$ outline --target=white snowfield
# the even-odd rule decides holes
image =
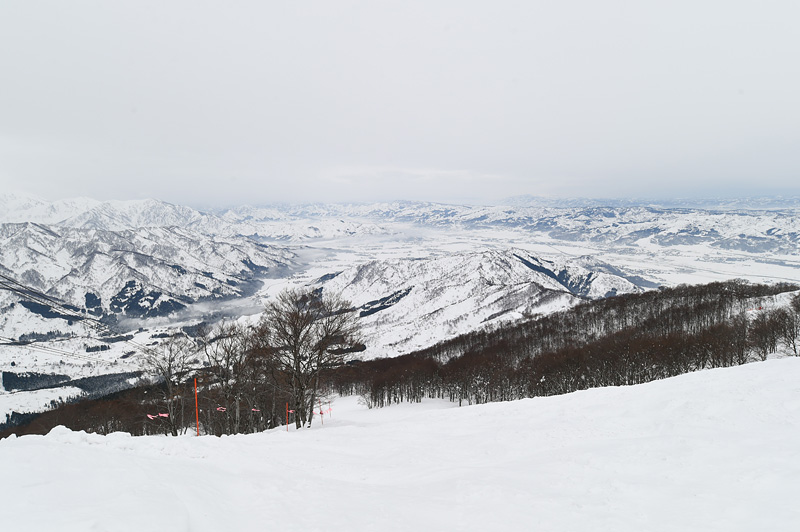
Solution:
[[[797,531],[800,513],[800,358],[786,358],[732,368],[699,372],[639,386],[591,390],[562,396],[458,408],[443,400],[369,410],[352,398],[338,398],[322,426],[316,418],[313,428],[229,437],[133,437],[120,433],[105,437],[57,428],[48,435],[0,440],[0,499],[3,509],[3,530],[26,531],[349,531],[429,530],[610,531]]]

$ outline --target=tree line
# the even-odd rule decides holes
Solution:
[[[697,286],[681,286],[587,302],[571,309],[528,321],[471,333],[401,357],[373,360],[338,369],[330,378],[330,390],[343,395],[361,395],[369,406],[383,406],[405,401],[420,401],[423,397],[444,398],[463,405],[566,393],[592,387],[637,384],[701,369],[730,366],[765,359],[781,346],[797,356],[800,333],[800,295],[793,296],[790,306],[766,310],[759,301],[800,288],[791,284],[759,285],[734,280]]]
[[[786,284],[758,285],[735,280],[696,286],[681,286],[587,302],[565,311],[465,334],[419,351],[398,357],[359,361],[353,355],[364,348],[359,339],[357,317],[348,302],[310,291],[286,291],[269,305],[257,324],[223,323],[199,330],[196,336],[178,334],[145,355],[145,367],[152,380],[104,399],[73,404],[39,415],[30,424],[5,431],[18,433],[44,433],[59,423],[74,429],[102,433],[123,431],[136,435],[161,433],[175,435],[195,430],[194,382],[197,378],[200,431],[217,435],[263,431],[290,422],[298,428],[310,425],[318,405],[328,394],[361,395],[370,407],[441,397],[464,405],[565,393],[592,387],[636,384],[706,368],[732,366],[766,358],[781,348],[798,355],[800,332],[800,294],[789,298],[791,304],[765,309],[766,302],[778,294],[800,290],[798,286]],[[294,412],[286,419],[286,407]]]
[[[342,365],[350,354],[364,348],[360,343],[357,316],[350,304],[335,297],[308,290],[286,290],[269,303],[257,324],[224,323],[200,329],[194,337],[182,332],[168,338],[157,347],[143,352],[143,368],[148,376],[134,389],[118,393],[101,400],[68,404],[39,416],[26,426],[9,429],[6,433],[43,433],[61,423],[75,430],[103,433],[123,431],[138,435],[162,433],[175,436],[194,430],[198,422],[202,433],[218,435],[255,432],[292,422],[299,428],[310,425],[317,407],[322,400],[321,389],[329,372]],[[287,409],[292,413],[286,420]]]

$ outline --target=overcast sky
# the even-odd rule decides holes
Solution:
[[[518,194],[594,197],[685,197],[800,193],[800,1],[605,1],[411,1],[264,0],[252,1],[8,1],[0,2],[0,183],[3,189],[25,191],[49,198],[88,196],[103,199],[155,198],[196,205],[250,203],[408,199],[481,202]]]

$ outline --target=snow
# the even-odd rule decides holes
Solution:
[[[578,299],[567,294],[557,299],[540,299],[538,285],[559,289],[558,283],[525,267],[515,256],[567,273],[571,280],[592,278],[581,295],[600,298],[609,292],[626,293],[636,288],[744,278],[755,282],[800,281],[800,220],[796,211],[717,211],[636,207],[581,208],[462,206],[407,202],[369,204],[239,207],[214,214],[154,200],[102,202],[84,198],[51,202],[39,198],[0,193],[0,272],[82,309],[88,292],[100,298],[104,310],[129,281],[162,294],[158,300],[140,298],[143,307],[166,301],[196,301],[174,315],[142,319],[121,315],[120,332],[163,325],[174,332],[178,327],[221,318],[256,317],[270,299],[286,287],[321,287],[359,305],[412,290],[395,305],[361,319],[367,349],[360,357],[392,356],[427,347],[450,337],[535,314],[544,314],[568,307]],[[121,343],[87,361],[85,348],[97,334],[86,322],[42,318],[17,304],[18,295],[0,289],[0,328],[3,337],[16,339],[25,334],[58,332],[75,339],[38,344],[76,353],[72,358],[16,346],[0,346],[0,370],[62,373],[74,377],[137,369],[135,358],[120,359],[133,348]],[[253,276],[265,284],[253,295],[258,283],[240,283]],[[137,343],[153,343],[149,335],[137,339]]]
[[[369,410],[352,397],[335,400],[332,415],[310,429],[288,432],[278,429],[261,434],[227,437],[132,437],[122,433],[105,437],[56,428],[48,435],[0,440],[0,499],[5,507],[3,526],[9,530],[110,531],[171,530],[344,530],[506,530],[677,531],[796,530],[800,515],[796,501],[800,481],[800,358],[787,358],[716,370],[704,371],[639,386],[590,390],[562,396],[458,408],[443,400]]]
[[[53,402],[59,403],[83,395],[83,391],[79,388],[72,386],[62,386],[64,387],[49,388],[26,391],[19,391],[4,393],[0,393],[0,415],[4,416],[13,412],[30,413],[47,411],[51,409]],[[3,392],[2,387],[0,384],[0,392]]]

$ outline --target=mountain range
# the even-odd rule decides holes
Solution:
[[[557,240],[596,242],[614,245],[631,245],[646,238],[661,246],[692,244],[707,244],[723,248],[757,252],[797,253],[800,246],[800,222],[795,214],[800,205],[786,199],[783,209],[754,208],[705,209],[682,207],[669,208],[642,204],[619,205],[622,201],[608,201],[606,205],[563,206],[572,204],[565,201],[552,206],[471,206],[413,202],[399,202],[364,204],[333,204],[277,205],[264,207],[242,206],[217,211],[202,211],[157,200],[108,201],[104,202],[83,198],[50,202],[40,199],[5,194],[0,196],[0,223],[17,222],[33,222],[71,228],[113,231],[147,227],[178,227],[209,235],[240,235],[289,241],[299,241],[363,235],[395,234],[394,225],[405,223],[430,228],[509,229],[545,235]],[[755,199],[757,207],[772,204],[763,199]],[[730,201],[729,206],[742,207],[748,203]]]
[[[126,342],[111,343],[85,360],[87,349],[99,349],[94,330],[75,316],[102,320],[141,344],[155,344],[178,328],[223,318],[255,317],[270,298],[285,287],[298,286],[338,294],[351,302],[360,319],[367,348],[362,357],[394,356],[420,349],[462,333],[564,309],[583,301],[682,283],[695,283],[739,277],[756,281],[800,281],[800,222],[796,210],[667,208],[653,205],[615,204],[530,205],[521,199],[518,205],[479,206],[408,202],[250,206],[201,210],[156,200],[102,201],[84,198],[51,202],[31,197],[0,194],[0,274],[57,301],[26,302],[16,291],[0,290],[0,328],[5,339],[54,338],[59,342],[0,348],[0,370],[19,369],[79,377],[136,369]],[[36,346],[57,345],[61,353],[85,353],[77,360],[33,352]]]

